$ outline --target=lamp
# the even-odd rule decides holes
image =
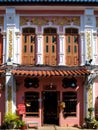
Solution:
[[[50,82],[50,88],[54,87],[53,86],[52,82],[51,84]]]
[[[92,59],[88,60],[87,59],[85,65],[88,66],[90,66],[92,61]]]

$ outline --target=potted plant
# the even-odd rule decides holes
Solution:
[[[23,121],[21,121],[21,128],[22,130],[26,130],[27,128],[27,126],[25,122]]]
[[[3,128],[1,129],[14,129],[16,126],[16,122],[19,117],[14,113],[6,113],[4,119],[3,123],[1,127]]]
[[[94,108],[90,107],[89,109],[88,107],[89,116],[85,118],[86,126],[86,127],[91,129],[95,128],[96,121],[94,117],[92,117],[92,113],[94,110]]]

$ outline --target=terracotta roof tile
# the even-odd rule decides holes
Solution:
[[[89,75],[90,73],[88,70],[82,67],[78,68],[71,69],[69,66],[69,68],[67,67],[68,68],[64,67],[62,68],[58,67],[58,69],[54,67],[41,67],[43,68],[39,67],[35,67],[33,68],[32,66],[31,70],[29,67],[24,68],[26,67],[22,67],[14,69],[12,71],[13,76],[14,75],[21,75],[26,76],[24,75],[30,76],[28,75],[33,76],[76,76]]]

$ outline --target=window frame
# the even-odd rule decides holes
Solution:
[[[36,92],[34,91],[32,92],[32,91],[27,91],[27,92],[25,92],[26,117],[39,117],[39,92]],[[34,99],[36,96],[38,96],[38,98]],[[28,100],[27,97],[26,97],[27,95],[26,94],[28,94]],[[36,109],[33,111],[33,109]],[[34,97],[33,99],[32,97]],[[34,105],[32,105],[34,103]],[[37,105],[35,106],[35,104]],[[30,107],[31,104],[31,107]],[[29,98],[30,98],[30,99]],[[36,103],[35,103],[36,102]],[[35,108],[36,107],[36,108]],[[37,111],[36,111],[37,110]]]
[[[66,92],[62,92],[62,99],[65,104],[65,109],[64,107],[63,113],[64,117],[76,117],[77,115],[77,93],[75,92],[70,91]],[[74,98],[72,98],[73,95]]]

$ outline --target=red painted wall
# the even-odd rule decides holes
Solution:
[[[62,126],[78,126],[82,125],[84,118],[83,120],[83,116],[84,110],[83,112],[84,101],[83,103],[84,99],[84,88],[83,86],[84,82],[83,78],[77,78],[77,85],[78,85],[76,89],[69,88],[65,89],[62,86],[62,78],[60,77],[41,77],[43,78],[39,78],[40,82],[40,84],[39,88],[36,89],[32,88],[28,88],[30,89],[25,88],[23,83],[23,79],[21,79],[21,81],[20,85],[17,86],[17,91],[16,96],[17,96],[16,100],[17,98],[16,102],[17,100],[17,105],[21,103],[24,103],[24,92],[29,91],[39,91],[40,95],[40,98],[42,98],[42,94],[43,88],[45,85],[49,85],[51,82],[52,84],[57,86],[57,91],[61,92],[60,93],[60,103],[62,100],[62,92],[72,91],[76,91],[77,93],[77,116],[75,117],[70,117],[64,118],[62,114],[62,110],[60,110],[59,117],[59,125]],[[39,112],[39,114],[40,112],[39,117],[34,117],[26,118],[24,114],[23,119],[26,121],[31,120],[29,121],[33,120],[39,122],[39,126],[42,126],[43,124],[43,113],[42,102],[40,102]]]

